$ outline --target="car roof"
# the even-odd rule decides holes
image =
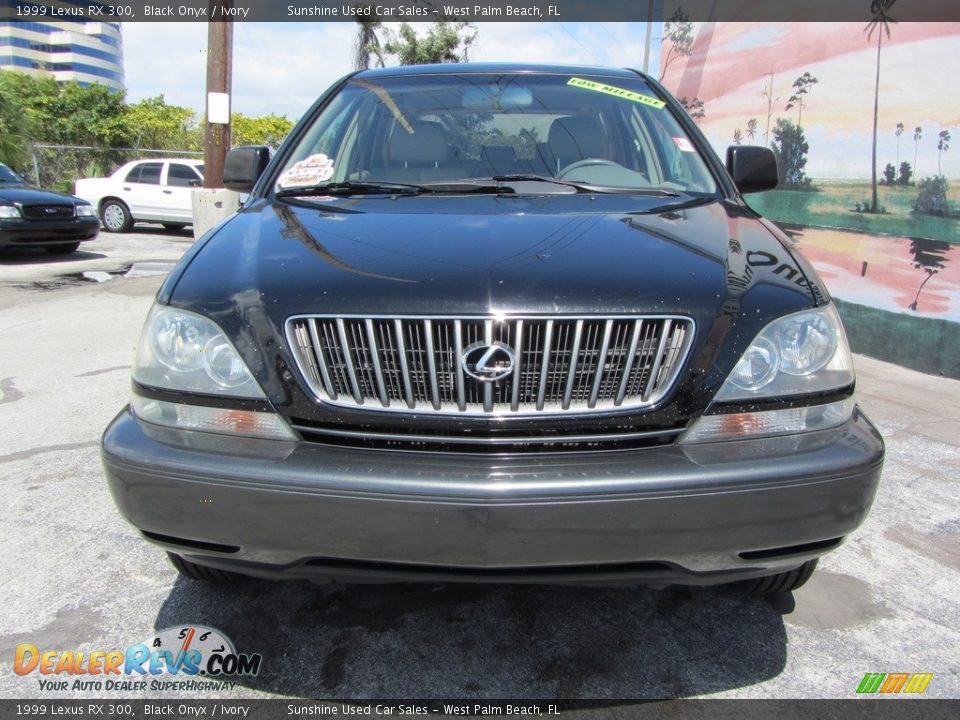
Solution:
[[[154,157],[152,158],[140,158],[129,162],[127,165],[130,165],[143,162],[177,162],[191,164],[203,164],[203,158],[162,157]]]
[[[444,74],[500,74],[505,73],[590,75],[629,78],[643,77],[641,73],[631,69],[581,65],[560,65],[513,63],[446,63],[439,64],[415,65],[373,69],[361,71],[353,76],[361,79],[396,76],[410,76]]]

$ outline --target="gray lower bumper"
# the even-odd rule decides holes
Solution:
[[[708,583],[723,582],[789,569],[830,549],[862,522],[874,497],[883,460],[883,442],[859,410],[850,422],[834,430],[782,438],[602,453],[500,458],[488,456],[393,452],[239,439],[169,430],[141,423],[124,410],[103,436],[103,460],[112,495],[124,516],[152,540],[199,563],[271,577],[337,577],[356,580],[431,579],[565,582],[620,581]]]

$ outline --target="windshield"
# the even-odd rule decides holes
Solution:
[[[351,80],[316,118],[277,176],[277,191],[337,183],[402,183],[420,186],[441,183],[540,178],[612,189],[714,195],[717,191],[713,177],[685,131],[642,78],[509,73],[380,77]]]
[[[21,184],[25,181],[4,164],[0,164],[0,182],[5,183],[12,183]]]

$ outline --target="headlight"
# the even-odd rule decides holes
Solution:
[[[215,323],[209,319],[191,312],[155,304],[144,326],[133,372],[134,380],[144,385],[172,390],[251,399],[264,399],[264,394],[233,346]]]
[[[87,204],[76,206],[75,213],[77,217],[96,217],[96,212],[92,206]]]
[[[714,401],[749,400],[762,397],[778,397],[819,392],[846,387],[854,382],[853,362],[842,324],[834,306],[830,304],[821,308],[795,313],[768,324],[745,352],[717,395]]]
[[[18,219],[22,217],[20,211],[17,207],[10,205],[0,206],[0,219]]]
[[[139,384],[153,388],[234,399],[266,400],[264,393],[229,340],[212,320],[191,312],[154,304],[143,329],[133,370],[133,379]],[[278,414],[273,411],[218,407],[176,399],[164,400],[140,396],[135,393],[131,405],[134,415],[147,422],[182,429],[225,434],[295,441],[295,434]]]
[[[763,398],[784,398],[846,388],[855,381],[852,359],[843,326],[833,304],[824,307],[800,312],[778,319],[765,327],[747,349],[715,397],[715,402],[740,402]],[[816,431],[839,426],[849,420],[857,404],[851,397],[825,404],[766,410],[722,412],[722,406],[695,421],[681,438],[682,443],[710,442]]]

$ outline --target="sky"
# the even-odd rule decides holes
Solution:
[[[327,87],[351,70],[356,24],[347,22],[285,23],[240,23],[234,24],[233,110],[248,115],[281,114],[293,120],[298,119]],[[551,63],[570,63],[643,68],[645,23],[477,23],[478,36],[469,53],[472,61],[521,61]],[[130,102],[162,94],[168,103],[204,112],[206,23],[143,23],[123,23],[126,93]],[[655,67],[660,38],[655,32],[651,52],[651,65]]]

